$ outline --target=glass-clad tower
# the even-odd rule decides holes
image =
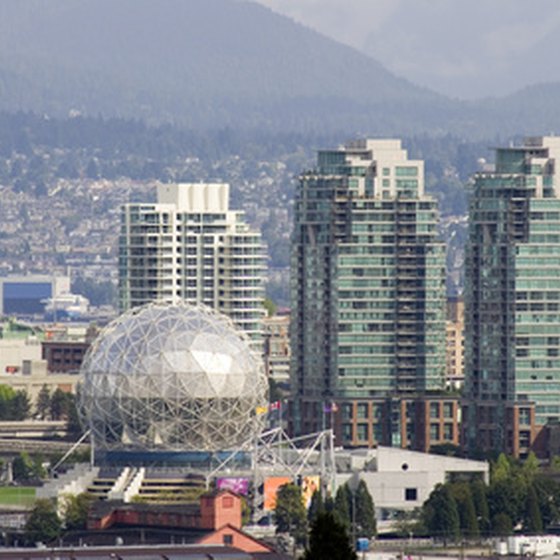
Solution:
[[[229,209],[229,184],[159,184],[157,190],[157,203],[130,203],[121,207],[121,230],[119,242],[119,303],[122,311],[156,300],[171,302],[182,300],[193,304],[202,303],[227,315],[252,338],[256,349],[262,350],[263,322],[265,312],[263,306],[266,263],[265,249],[260,234],[249,227],[244,218],[244,212]]]
[[[560,138],[539,137],[526,139],[522,146],[496,149],[495,167],[475,174],[470,206],[470,225],[467,249],[466,290],[466,352],[467,440],[471,447],[502,450],[522,457],[532,450],[543,452],[546,438],[542,429],[550,420],[559,421],[560,414],[560,185],[556,170],[560,155]]]
[[[291,377],[295,433],[304,433],[320,429],[325,424],[323,412],[333,401],[338,409],[358,410],[351,402],[400,395],[414,395],[443,388],[445,365],[445,246],[437,237],[438,214],[436,201],[425,194],[423,161],[409,160],[399,140],[359,140],[335,150],[319,151],[317,168],[301,175],[295,202],[295,224],[292,242],[291,282],[292,312],[291,334],[292,356]]]

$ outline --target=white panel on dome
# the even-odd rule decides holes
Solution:
[[[227,375],[230,371],[232,360],[231,356],[220,351],[204,350],[197,350],[193,349],[191,352],[193,356],[202,367],[203,371],[207,372],[210,376],[215,375]]]
[[[164,367],[165,371],[186,372],[190,371],[195,364],[191,357],[191,352],[186,349],[182,350],[165,350],[162,354],[162,358],[164,362]]]

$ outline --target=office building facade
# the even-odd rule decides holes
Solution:
[[[245,221],[243,212],[229,209],[229,184],[160,184],[157,188],[157,203],[133,203],[124,205],[121,210],[121,228],[119,252],[119,299],[121,311],[157,300],[171,302],[183,300],[193,304],[202,303],[227,315],[249,335],[257,349],[262,351],[264,282],[266,264],[265,249],[259,233],[252,230]]]
[[[470,224],[467,248],[466,283],[466,438],[471,448],[501,450],[524,458],[531,449],[543,454],[547,448],[548,427],[560,421],[560,185],[556,168],[560,159],[560,137],[526,138],[522,146],[496,149],[495,167],[475,174],[470,205]]]
[[[407,398],[443,389],[445,368],[445,248],[437,235],[438,214],[436,201],[425,194],[423,161],[410,160],[398,140],[364,140],[350,143],[339,149],[319,151],[317,168],[301,175],[296,196],[291,269],[292,430],[296,433],[312,432],[332,423],[337,426],[345,445],[351,444],[354,427],[344,427],[355,423],[352,414],[344,420],[331,419],[332,404],[338,413],[361,410],[359,403],[400,396]],[[388,444],[401,445],[402,406],[396,401],[382,421],[390,434]],[[369,435],[376,426],[364,419],[366,435],[363,440],[374,444],[379,439]]]

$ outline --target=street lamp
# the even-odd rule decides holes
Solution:
[[[354,470],[351,476],[347,482],[352,498],[351,533],[352,531],[352,548],[356,551],[356,493],[358,489],[360,482],[360,478],[358,470]]]

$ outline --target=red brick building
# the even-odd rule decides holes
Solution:
[[[358,447],[373,447],[377,445],[396,447],[418,451],[428,452],[432,447],[445,444],[459,446],[461,441],[461,407],[458,397],[444,394],[388,398],[374,398],[339,401],[325,405],[317,403],[316,415],[324,414],[324,427],[333,427],[336,444],[347,448]]]
[[[199,504],[162,505],[136,503],[126,503],[97,502],[91,511],[88,520],[88,529],[93,536],[95,532],[103,533],[115,527],[124,528],[140,527],[142,531],[162,529],[166,531],[174,529],[184,531],[180,536],[186,541],[198,544],[231,546],[248,553],[269,554],[274,552],[272,548],[242,531],[242,498],[229,490],[218,490],[202,495]]]

